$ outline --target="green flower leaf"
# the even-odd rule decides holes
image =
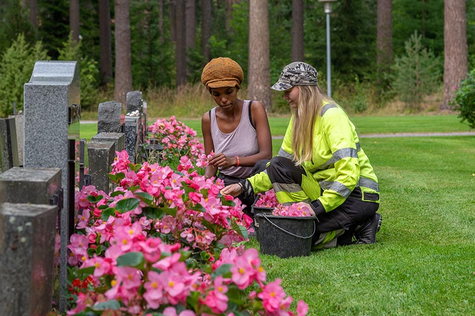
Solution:
[[[77,275],[80,280],[85,280],[88,276],[93,274],[95,269],[95,266],[91,266],[91,267],[84,268],[77,270]]]
[[[165,212],[159,208],[155,207],[146,207],[142,209],[143,214],[148,218],[151,219],[162,219],[165,214]]]
[[[116,183],[120,182],[121,180],[125,178],[125,174],[123,173],[117,173],[115,174],[108,174],[108,175],[111,180],[112,181]]]
[[[116,213],[115,209],[110,207],[102,211],[101,216],[101,217],[103,221],[107,221],[111,215],[112,216],[115,217]]]
[[[206,212],[206,210],[201,204],[197,204],[191,207],[187,207],[190,209],[200,212]]]
[[[129,252],[117,258],[117,266],[122,266],[137,267],[141,265],[145,262],[144,257],[142,252]]]
[[[230,268],[233,266],[230,264],[224,264],[222,265],[212,273],[212,280],[219,276],[229,277],[230,278],[232,274],[231,275]]]
[[[187,305],[191,306],[192,310],[198,310],[199,298],[199,294],[201,294],[197,291],[192,291],[188,296],[186,299],[186,301]]]
[[[142,165],[140,164],[136,164],[130,163],[129,166],[130,169],[135,172],[139,171],[142,167]]]
[[[139,205],[140,204],[140,200],[136,198],[125,198],[127,199],[120,200],[116,205],[116,209],[121,213],[122,213],[136,209]]]
[[[141,200],[149,205],[153,202],[153,196],[146,192],[136,192],[135,195],[141,198]]]
[[[88,195],[87,198],[88,201],[92,203],[97,203],[104,197],[101,195],[95,196],[93,195]]]
[[[112,310],[116,310],[120,309],[121,306],[119,302],[115,300],[109,300],[111,301],[102,302],[90,307],[91,309],[95,311]]]
[[[115,191],[110,194],[111,197],[115,197],[120,195],[124,195],[124,192],[120,191]]]

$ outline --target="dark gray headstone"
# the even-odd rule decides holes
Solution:
[[[112,142],[103,142],[91,140],[87,145],[88,150],[89,168],[89,174],[92,179],[92,184],[99,190],[109,193],[110,191],[110,179],[108,175],[110,173],[112,164],[116,155],[114,149],[116,145]]]
[[[3,172],[15,166],[18,167],[19,165],[17,140],[15,118],[0,118],[0,172]]]
[[[103,133],[99,133],[91,138],[91,140],[103,142],[112,142],[115,144],[114,151],[118,151],[119,152],[125,149],[125,137],[124,133],[111,133],[101,132]]]
[[[143,103],[142,96],[142,92],[140,91],[131,91],[126,94],[126,96],[127,114],[137,111],[142,112],[142,107]]]
[[[121,132],[121,120],[120,118],[121,114],[121,110],[122,104],[114,101],[108,101],[99,104],[98,111],[98,133],[106,132],[119,133]]]
[[[5,172],[0,175],[0,185],[4,186],[6,197],[5,202],[14,203],[50,204],[50,199],[61,187],[61,169],[57,168],[39,169],[41,168],[24,168],[14,167]]]
[[[67,290],[67,245],[69,238],[70,207],[75,207],[69,196],[75,193],[68,193],[69,188],[74,188],[76,156],[74,150],[74,143],[79,144],[80,94],[79,82],[80,80],[78,63],[74,61],[39,61],[35,63],[30,81],[24,85],[24,111],[25,119],[24,168],[60,168],[62,172],[62,184],[64,200],[64,206],[61,212],[60,286],[61,292],[59,306],[61,312],[65,310]],[[70,161],[72,161],[71,172],[69,172]],[[72,148],[72,160],[69,154]]]
[[[24,316],[37,315],[46,315],[51,309],[53,286],[54,253],[57,206],[30,204],[19,204],[3,203],[0,208],[0,315]]]
[[[136,163],[137,156],[138,152],[138,147],[140,144],[140,117],[136,116],[125,116],[125,148],[129,156],[130,163]]]

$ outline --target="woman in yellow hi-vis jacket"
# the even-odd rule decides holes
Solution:
[[[220,193],[236,196],[242,193],[251,194],[274,189],[280,204],[306,203],[310,204],[317,218],[317,231],[313,238],[315,248],[325,248],[354,243],[374,243],[376,234],[381,226],[381,215],[375,212],[379,209],[379,188],[377,178],[367,156],[361,147],[354,126],[344,111],[318,88],[317,71],[312,66],[303,62],[293,62],[284,68],[278,81],[271,88],[284,93],[284,99],[288,101],[292,110],[292,116],[281,147],[277,157],[272,158],[265,171],[242,181],[224,188]]]

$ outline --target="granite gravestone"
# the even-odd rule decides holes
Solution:
[[[98,122],[97,129],[98,127],[97,133],[107,132],[114,133],[118,133],[122,132],[121,115],[121,110],[122,104],[114,101],[108,101],[99,104],[98,111]]]
[[[103,132],[97,134],[90,139],[92,140],[102,142],[113,142],[114,144],[114,150],[115,152],[119,152],[125,149],[125,138],[124,133],[109,133]]]
[[[140,119],[139,115],[135,116],[127,115],[125,118],[125,148],[129,156],[130,163],[136,163],[138,155],[138,149],[140,145]]]
[[[0,315],[28,316],[33,315],[45,315],[51,310],[53,281],[52,273],[54,260],[55,230],[57,211],[57,206],[49,205],[0,203],[0,278],[1,282],[0,291]]]
[[[64,206],[61,212],[61,244],[60,267],[60,311],[64,310],[66,305],[67,285],[67,247],[71,226],[70,218],[74,212],[74,186],[76,163],[76,146],[79,142],[79,130],[80,108],[79,68],[76,61],[37,61],[35,65],[29,82],[24,85],[24,109],[25,123],[24,146],[24,168],[60,168],[62,172],[62,184],[64,199]]]
[[[89,167],[89,174],[91,177],[92,184],[99,190],[109,193],[110,191],[110,179],[108,175],[110,172],[111,166],[114,161],[115,155],[114,149],[116,145],[112,142],[90,140],[87,145],[88,149]]]

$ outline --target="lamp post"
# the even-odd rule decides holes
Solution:
[[[327,94],[330,98],[331,96],[331,66],[330,33],[330,14],[332,11],[332,3],[338,0],[318,0],[318,1],[323,3],[324,5],[324,12],[326,15],[326,35],[327,57]]]

